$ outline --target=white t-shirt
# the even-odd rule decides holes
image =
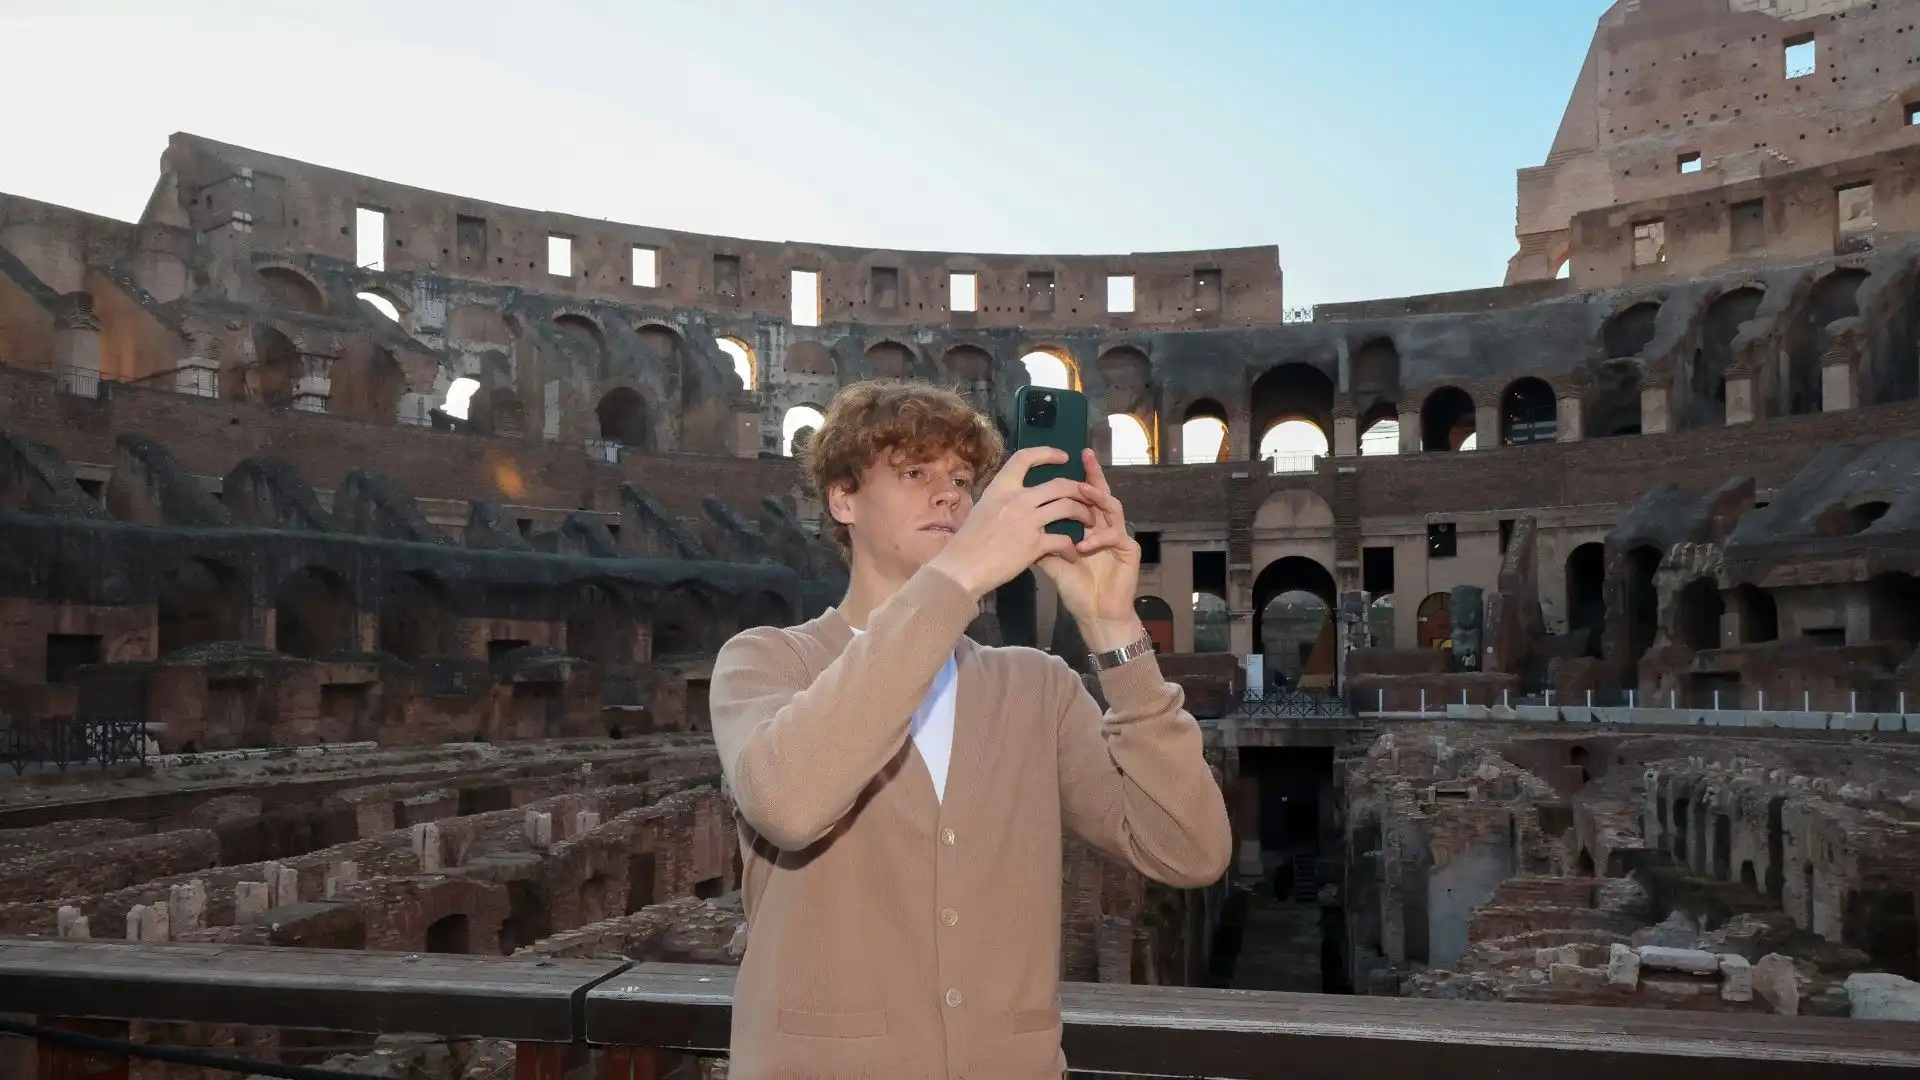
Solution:
[[[955,723],[955,705],[957,689],[957,657],[951,654],[933,679],[926,697],[913,713],[910,730],[911,737],[928,769],[937,800],[943,801],[945,784],[949,768]],[[853,628],[855,634],[865,633],[861,628]]]

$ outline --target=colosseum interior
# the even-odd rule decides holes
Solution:
[[[1081,388],[1146,557],[1138,608],[1201,723],[1233,816],[1239,855],[1230,877],[1202,891],[1163,889],[1069,841],[1063,978],[1084,982],[1824,1017],[1920,1020],[1920,187],[1914,4],[1842,0],[1624,0],[1603,16],[1545,164],[1518,170],[1516,254],[1499,288],[1287,309],[1277,247],[1102,256],[975,255],[733,240],[484,203],[177,133],[135,223],[0,194],[0,632],[0,972],[37,946],[91,940],[732,965],[745,947],[737,836],[706,722],[713,651],[740,628],[805,620],[838,600],[846,572],[791,459],[837,386],[879,376],[950,385],[997,419],[1030,381]],[[148,1020],[88,1021],[129,1040],[436,1080],[506,1075],[512,1042]],[[1026,574],[987,599],[973,637],[1082,655],[1045,581]],[[0,1074],[53,1077],[60,1050],[0,1037]],[[128,1077],[199,1077],[199,1070],[136,1060]]]

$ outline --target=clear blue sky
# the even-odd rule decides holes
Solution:
[[[0,39],[10,42],[0,98],[12,102],[0,189],[132,220],[146,202],[168,134],[178,129],[384,178],[511,204],[702,232],[892,248],[1082,253],[1278,244],[1291,305],[1498,285],[1513,247],[1515,169],[1543,161],[1605,0],[1249,0],[1185,5],[1159,0],[976,0],[967,4],[838,0],[543,0],[537,3],[305,0],[0,0]]]

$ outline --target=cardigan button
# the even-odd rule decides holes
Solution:
[[[943,844],[950,847],[955,845],[956,839],[956,835],[953,829],[949,827],[941,829],[940,839]]]
[[[945,1002],[950,1007],[958,1007],[963,1003],[963,998],[959,989],[955,988],[950,988],[945,995]]]
[[[956,926],[959,920],[959,913],[954,909],[949,907],[944,909],[940,913],[940,918],[943,924],[949,927]]]

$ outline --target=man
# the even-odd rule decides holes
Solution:
[[[1061,450],[1022,450],[983,488],[1003,453],[997,430],[956,395],[918,382],[856,383],[837,394],[804,459],[851,569],[850,586],[839,606],[796,628],[750,628],[727,643],[716,658],[709,701],[718,752],[740,818],[749,942],[736,982],[731,1047],[733,1080],[1020,1080],[1063,1077],[1058,999],[1063,826],[1155,880],[1181,887],[1204,887],[1224,874],[1232,844],[1224,802],[1179,687],[1163,679],[1133,605],[1141,553],[1092,453],[1085,455],[1087,479],[1022,486],[1029,468],[1068,460]],[[1080,679],[1062,660],[1029,648],[985,648],[962,636],[984,596],[1035,564],[1052,579],[1091,651],[1109,706],[1104,718]],[[1072,519],[1087,526],[1083,542],[1044,532],[1048,522]]]

